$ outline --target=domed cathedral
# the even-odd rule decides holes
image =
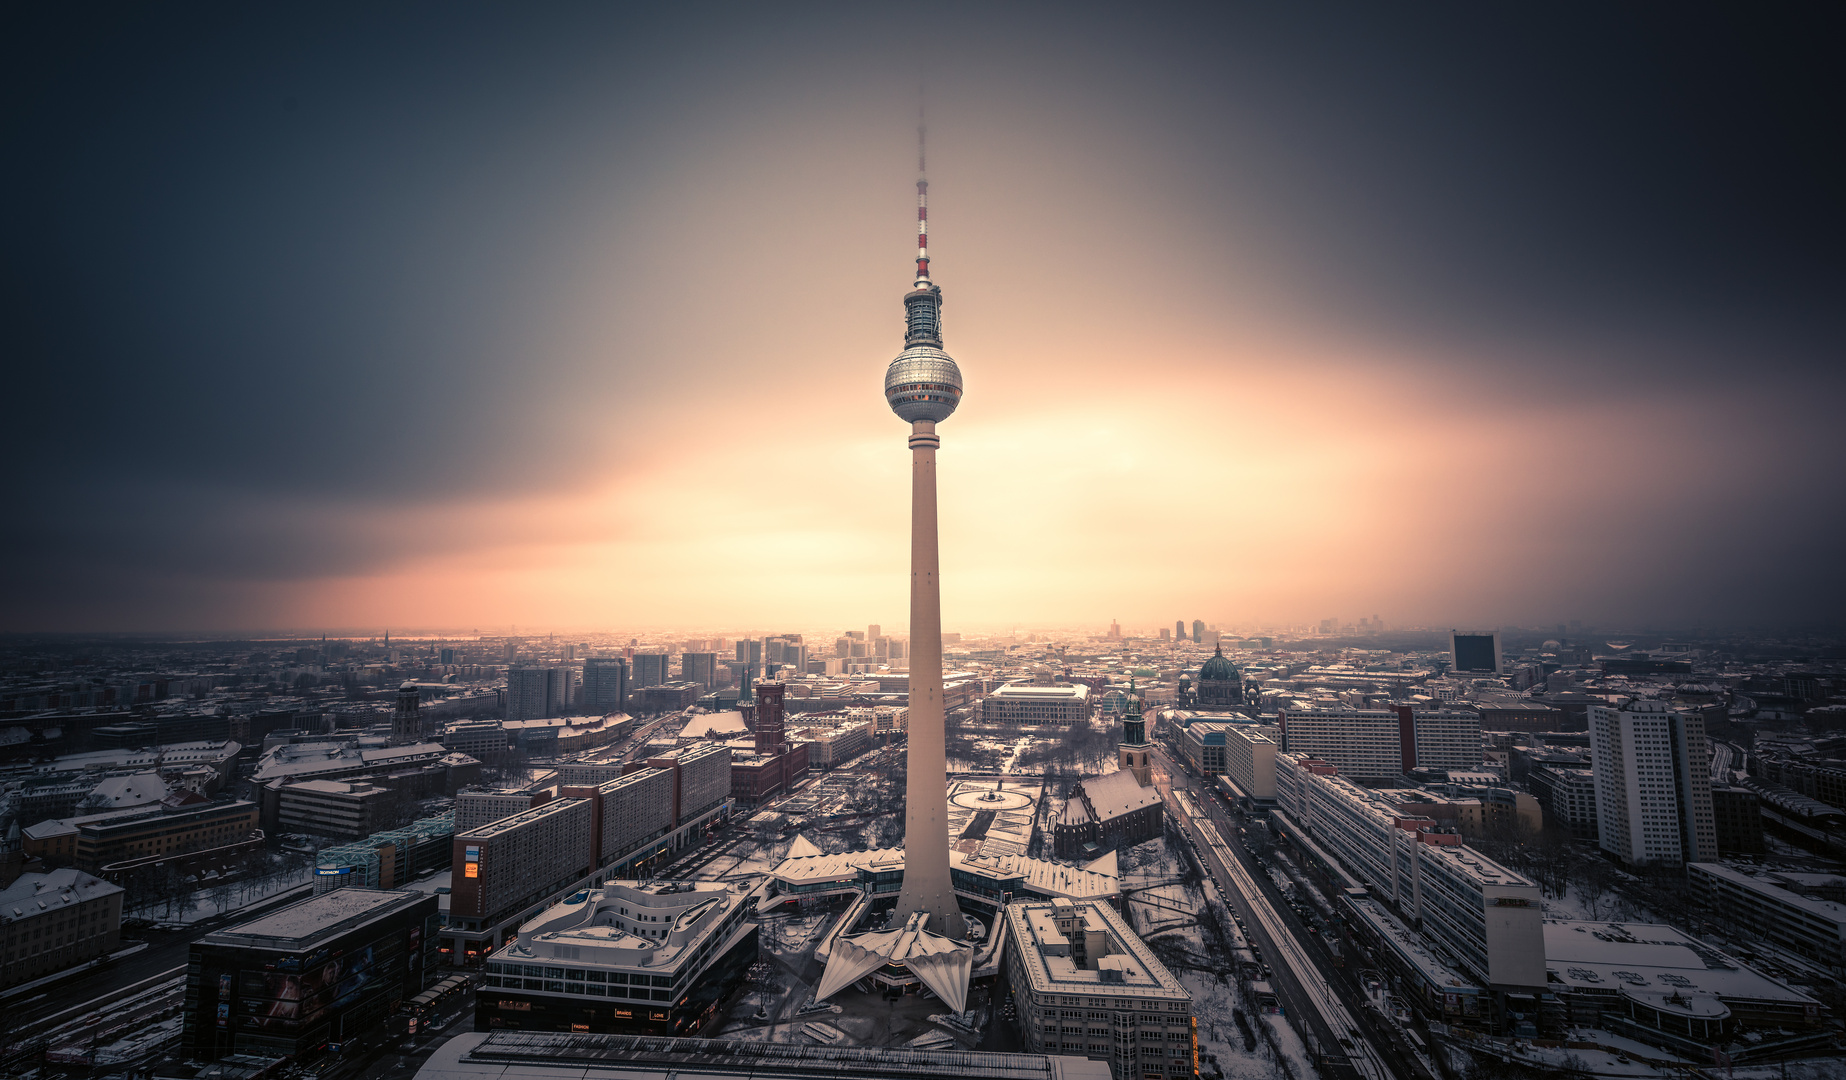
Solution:
[[[1230,708],[1242,706],[1245,702],[1245,698],[1241,675],[1234,665],[1223,655],[1221,643],[1216,649],[1214,655],[1206,660],[1199,670],[1196,688],[1196,704],[1204,708]]]

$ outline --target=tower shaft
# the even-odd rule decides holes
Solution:
[[[933,421],[915,420],[909,443],[912,453],[912,504],[909,697],[906,794],[905,873],[896,913],[929,912],[929,930],[959,940],[967,933],[950,879],[947,807],[936,479],[936,450],[939,444]]]

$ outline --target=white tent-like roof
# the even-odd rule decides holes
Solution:
[[[840,937],[834,945],[813,1000],[821,1002],[886,964],[901,963],[911,971],[955,1013],[964,1012],[974,956],[971,946],[925,930],[928,913],[913,912],[902,929],[877,931]]]

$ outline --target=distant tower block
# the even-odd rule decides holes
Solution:
[[[927,241],[927,179],[917,180],[918,206],[918,249],[914,287],[903,297],[906,314],[905,350],[889,365],[883,384],[887,403],[900,418],[911,423],[912,481],[909,702],[906,796],[905,875],[895,914],[928,913],[927,930],[960,941],[967,931],[950,879],[935,454],[940,443],[935,427],[955,412],[963,392],[960,369],[941,346],[941,289],[930,280]],[[919,173],[923,172],[923,129],[919,125]]]
[[[1194,620],[1192,624],[1192,640],[1196,643],[1203,643],[1206,626],[1202,620]]]
[[[415,683],[407,681],[400,686],[393,718],[391,744],[398,746],[409,745],[421,742],[423,737],[420,710],[420,694]]]
[[[1185,640],[1189,637],[1184,620],[1176,620],[1174,635],[1175,640]]]

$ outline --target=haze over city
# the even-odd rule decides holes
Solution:
[[[969,384],[941,456],[943,604],[948,627],[1164,625],[1175,613],[1253,629],[1381,614],[1390,625],[1831,625],[1840,614],[1841,244],[1838,72],[1818,62],[1823,35],[1737,13],[1608,11],[1269,14],[1208,8],[931,6],[927,20],[897,6],[381,10],[131,9],[107,20],[40,11],[10,35],[7,204],[11,488],[0,626],[12,631],[461,630],[903,624],[908,511],[901,427],[875,395],[901,323],[918,81],[927,83],[936,271],[947,341]]]

